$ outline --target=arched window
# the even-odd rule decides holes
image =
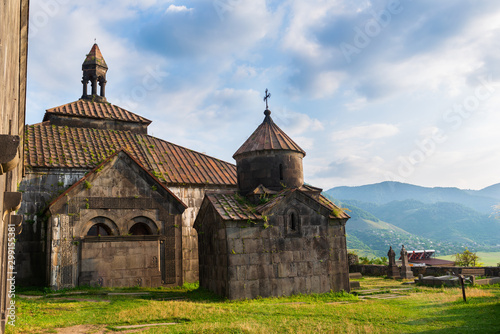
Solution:
[[[292,209],[290,210],[289,210],[286,217],[287,233],[292,234],[296,234],[300,232],[300,217],[296,209]]]
[[[119,231],[115,223],[111,219],[101,216],[92,218],[85,226],[85,229],[82,234],[88,236],[116,236],[120,235]]]
[[[281,164],[280,163],[279,168],[280,180],[283,180],[283,165]]]
[[[292,212],[290,215],[290,229],[293,231],[295,231],[297,227],[296,224],[297,226],[297,221],[295,213]]]
[[[128,227],[128,235],[156,235],[160,233],[160,229],[158,225],[154,221],[149,218],[142,216],[133,218],[127,225]]]
[[[87,236],[107,236],[112,235],[112,232],[110,228],[104,224],[102,223],[97,223],[92,226],[87,233]]]
[[[149,226],[144,223],[136,223],[130,228],[129,233],[129,234],[134,235],[151,235],[152,233],[152,232]]]
[[[296,215],[293,211],[291,214],[290,212],[290,227],[291,231],[296,231],[298,226],[297,226],[298,224]]]

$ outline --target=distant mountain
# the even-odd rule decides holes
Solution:
[[[492,206],[500,202],[500,183],[477,191],[454,188],[429,188],[395,182],[383,182],[383,183],[354,187],[336,187],[323,193],[344,208],[349,208],[351,217],[346,226],[348,248],[361,250],[366,253],[371,251],[378,256],[385,255],[389,246],[397,247],[402,244],[409,249],[436,249],[441,255],[459,252],[466,247],[474,251],[498,251],[500,247],[500,221],[492,215]]]
[[[494,198],[500,201],[500,183],[498,184],[497,184],[490,186],[478,191],[468,191],[471,192],[473,194],[478,194],[481,196]]]
[[[466,206],[456,203],[437,202],[439,203],[428,204],[413,200],[395,201],[386,204],[380,205],[347,200],[342,203],[354,205],[368,211],[380,219],[412,234],[432,240],[449,242],[472,245],[494,246],[500,243],[500,221],[488,215],[480,213]]]
[[[439,187],[431,188],[396,182],[387,181],[382,183],[353,187],[337,187],[327,190],[325,193],[337,199],[346,200],[356,200],[361,202],[370,203],[381,205],[394,201],[413,200],[428,204],[432,204],[442,202],[457,203],[473,209],[482,213],[489,214],[493,212],[493,206],[500,203],[500,184],[496,184],[478,191],[472,190],[463,190],[456,188],[449,188]]]
[[[432,240],[408,232],[401,228],[381,220],[370,213],[354,205],[334,200],[335,203],[346,209],[351,217],[346,226],[347,242],[347,246],[349,250],[354,250],[361,256],[375,257],[386,256],[390,245],[396,249],[403,243],[407,249],[433,249],[436,243]],[[457,248],[450,244],[446,244],[446,250],[445,254],[452,254]]]

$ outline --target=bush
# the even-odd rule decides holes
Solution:
[[[359,259],[359,263],[362,264],[369,264],[384,265],[388,265],[388,258],[384,256],[383,257],[377,258],[368,259],[368,257],[360,257]]]
[[[455,259],[455,265],[458,266],[473,267],[477,266],[481,266],[483,264],[478,262],[479,258],[475,252],[471,252],[466,248],[464,252],[462,253],[458,253],[454,255]]]

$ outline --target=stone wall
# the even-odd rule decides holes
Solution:
[[[79,279],[79,285],[126,287],[134,286],[155,287],[162,285],[162,277],[160,269],[160,260],[163,242],[158,236],[135,236],[129,237],[116,238],[112,237],[90,238],[83,239],[81,243],[81,271]]]
[[[350,290],[349,284],[345,230],[345,221],[329,219],[316,211],[318,207],[313,205],[314,199],[303,196],[300,200],[283,201],[266,217],[267,221],[245,221],[223,220],[212,211],[207,211],[198,223],[200,246],[200,285],[230,299],[239,299],[275,296],[284,296],[302,293],[322,293],[330,291]],[[300,217],[298,231],[290,231],[287,221],[289,208],[296,210]],[[312,203],[304,203],[303,199],[308,199]]]
[[[245,195],[252,191],[261,184],[267,188],[276,191],[281,191],[283,187],[294,188],[298,188],[304,184],[303,173],[303,165],[302,160],[304,155],[302,153],[287,151],[258,151],[236,156],[237,164],[238,183],[241,194]]]
[[[21,181],[23,173],[23,166],[22,162],[24,157],[23,140],[25,117],[27,57],[28,37],[28,10],[29,4],[28,0],[10,0],[0,2],[0,136],[7,141],[2,141],[1,145],[0,160],[1,167],[0,176],[0,221],[0,333],[4,332],[6,322],[13,320],[9,317],[10,297],[16,292],[10,290],[11,284],[7,284],[7,278],[17,286],[17,277],[9,273],[21,268],[18,263],[14,263],[16,259],[12,240],[13,236],[8,237],[9,232],[9,224],[14,221],[12,209],[4,205],[4,201],[9,203],[9,197],[18,197],[19,194],[11,195],[17,191],[17,185]],[[8,148],[12,148],[16,155],[15,162],[10,158],[5,161],[5,153]],[[15,147],[6,147],[6,142],[11,142],[15,141]],[[17,228],[10,228],[15,230],[15,235],[21,231]],[[9,248],[12,254],[9,260]]]
[[[101,119],[97,119],[87,118],[56,115],[54,114],[50,114],[43,120],[50,120],[50,123],[54,125],[86,128],[101,129],[108,129],[122,131],[129,131],[142,134],[147,134],[147,124],[131,122],[127,122],[115,120]]]
[[[20,264],[19,284],[32,286],[39,285],[44,286],[49,285],[50,279],[48,269],[46,245],[47,237],[47,218],[43,214],[49,203],[64,191],[83,177],[91,169],[37,168],[27,170],[26,176],[20,184],[20,189],[23,193],[23,205],[19,212],[24,215],[23,232],[17,244],[18,260]],[[199,271],[198,266],[198,245],[197,234],[193,227],[194,221],[198,212],[206,190],[215,191],[222,187],[207,186],[201,187],[185,185],[187,186],[169,186],[168,188],[188,206],[182,216],[182,249],[179,249],[183,256],[182,267],[183,280],[187,282],[198,282]]]
[[[206,191],[220,191],[230,189],[236,189],[236,186],[232,187],[223,187],[207,186],[202,187],[192,186],[167,186],[171,191],[185,203],[188,207],[184,212],[182,216],[182,255],[183,259],[182,266],[184,281],[187,282],[195,282],[199,280],[198,240],[198,236],[196,231],[193,227],[194,222],[198,213]]]
[[[43,169],[28,169],[24,178],[20,184],[19,189],[23,194],[23,204],[18,213],[24,215],[23,232],[19,237],[17,244],[17,259],[19,264],[18,273],[19,284],[29,286],[46,286],[49,282],[49,274],[47,268],[47,218],[44,213],[49,203],[84,176],[90,169],[65,169],[61,168]]]
[[[113,265],[129,265],[127,261],[122,261],[118,251],[128,254],[124,249],[133,244],[128,241],[138,237],[131,229],[138,224],[144,228],[143,233],[161,245],[157,247],[156,255],[161,277],[160,281],[153,280],[148,270],[144,270],[144,283],[151,284],[179,285],[183,283],[182,272],[181,243],[182,237],[180,227],[185,206],[170,192],[160,185],[159,181],[137,164],[126,152],[119,151],[102,164],[99,168],[86,175],[84,180],[80,180],[49,205],[50,216],[47,233],[48,241],[47,254],[49,254],[50,286],[56,289],[73,287],[79,284],[81,275],[85,274],[84,281],[95,284],[93,274],[105,280],[99,285],[108,286],[113,283],[138,285],[130,279],[139,280],[141,276],[135,276],[130,271],[138,272],[135,262],[131,261],[132,268],[122,267],[120,271],[114,270],[119,277],[112,275],[108,272],[100,271],[103,267],[95,267],[94,274],[89,269],[83,273],[82,252],[88,249],[86,243],[100,238],[87,232],[93,227],[100,226],[107,242],[101,245],[114,255],[105,257],[106,261],[112,261],[113,256],[116,260]],[[142,268],[150,268],[150,260],[142,256],[142,260],[147,261]],[[82,242],[87,248],[78,248],[74,246]],[[99,258],[95,258],[96,263],[102,263]]]
[[[414,276],[418,277],[419,274],[423,274],[425,276],[441,276],[445,275],[449,272],[457,274],[461,273],[462,269],[484,269],[486,276],[496,277],[500,277],[500,267],[448,267],[428,266],[423,267],[411,267]],[[362,265],[359,264],[355,265],[351,265],[349,269],[350,272],[359,272],[363,275],[370,276],[382,276],[387,274],[387,266],[379,265]]]

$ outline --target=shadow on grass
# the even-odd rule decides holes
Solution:
[[[500,333],[500,304],[498,296],[474,298],[469,298],[467,303],[463,302],[462,300],[440,304],[429,308],[429,313],[439,315],[432,315],[426,318],[405,322],[405,324],[412,326],[421,326],[423,322],[435,324],[438,329],[421,331],[415,333],[467,333],[471,332],[484,333]],[[447,308],[446,312],[442,313],[441,308]]]

